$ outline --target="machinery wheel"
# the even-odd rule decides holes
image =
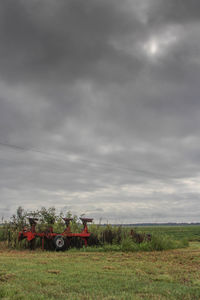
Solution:
[[[56,249],[57,251],[64,250],[66,246],[65,240],[64,239],[62,235],[57,235],[54,239],[53,241]]]

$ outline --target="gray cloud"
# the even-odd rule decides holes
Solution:
[[[113,1],[87,1],[87,3],[80,1],[60,1],[56,3],[53,1],[33,1],[29,2],[8,0],[3,2],[1,16],[1,30],[0,35],[2,43],[0,64],[2,72],[1,76],[17,82],[21,80],[28,81],[38,81],[43,80],[43,82],[66,83],[75,81],[82,78],[89,79],[96,78],[101,81],[124,80],[129,77],[132,70],[139,67],[139,63],[137,58],[130,60],[129,56],[118,51],[111,45],[111,38],[117,38],[132,31],[135,26],[140,28],[140,24],[136,17],[128,12],[122,12],[120,4]],[[120,74],[121,69],[123,73],[122,77]],[[129,68],[130,72],[126,73]]]
[[[166,23],[180,23],[184,24],[190,22],[199,22],[200,12],[200,5],[198,1],[194,0],[189,1],[185,0],[171,0],[167,1],[161,0],[150,0],[149,3],[150,3],[149,8],[149,18],[152,22],[161,23],[165,22]]]
[[[7,0],[2,2],[0,14],[0,91],[0,192],[0,215],[9,216],[21,204],[27,209],[36,209],[40,206],[55,206],[59,209],[70,210],[76,214],[86,213],[97,220],[101,217],[112,222],[125,222],[199,221],[196,213],[199,201],[199,129],[200,123],[199,86],[198,79],[200,74],[198,2],[194,1],[126,1],[126,5],[118,1],[43,1],[33,0],[28,2]]]

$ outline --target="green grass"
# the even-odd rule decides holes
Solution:
[[[123,241],[119,244],[105,244],[101,246],[95,246],[79,248],[81,249],[78,251],[85,252],[107,252],[111,251],[120,252],[118,251],[124,252],[128,252],[149,251],[160,251],[172,249],[184,248],[189,246],[189,245],[188,241],[184,239],[176,241],[177,240],[173,240],[167,236],[161,235],[156,234],[158,235],[153,234],[151,238],[151,242],[146,240],[141,243],[137,243],[132,240],[130,236],[122,240]],[[77,251],[74,247],[69,251]]]
[[[186,239],[189,241],[200,241],[200,225],[177,226],[170,226],[164,225],[166,226],[139,226],[135,227],[136,231],[138,232],[142,232],[154,234],[163,234],[168,236],[173,239],[177,240]]]
[[[164,225],[166,226],[139,226],[133,228],[137,231],[138,232],[144,233],[159,234],[163,234],[168,236],[171,238],[176,240],[187,239],[190,241],[200,241],[200,225],[177,226],[170,226]],[[0,241],[4,239],[4,230],[6,230],[2,227],[0,227]],[[122,227],[122,230],[130,232],[130,231],[133,227]],[[91,231],[94,232],[97,227],[96,225],[92,225],[88,227],[91,228]],[[105,227],[99,227],[98,231],[102,231]]]
[[[17,300],[34,299],[84,299],[110,299],[122,300],[131,299],[181,299],[186,299],[190,300],[200,299],[200,274],[199,270],[200,258],[200,226],[158,226],[146,227],[136,227],[137,232],[152,233],[155,238],[151,243],[132,244],[129,239],[123,241],[121,245],[105,245],[100,248],[74,249],[61,253],[44,251],[14,250],[6,248],[6,243],[0,243],[0,298],[5,300],[12,299]],[[186,248],[176,249],[178,247],[188,246],[184,240],[191,240],[190,246]],[[162,250],[164,251],[151,251],[152,249]],[[122,230],[130,231],[130,227]],[[174,250],[164,250],[170,248]]]
[[[200,299],[200,274],[199,270],[200,260],[200,243],[192,242],[189,248],[164,251],[126,253],[122,252],[105,252],[99,253],[74,251],[62,252],[63,253],[40,251],[22,251],[1,249],[0,253],[0,299],[11,299],[15,300],[28,299],[84,299],[146,299],[192,299],[190,300]]]

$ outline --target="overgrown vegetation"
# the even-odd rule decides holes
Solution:
[[[108,225],[104,226],[92,224],[88,227],[91,235],[88,241],[88,248],[83,247],[82,239],[72,238],[70,242],[71,248],[77,248],[81,251],[93,252],[96,251],[104,252],[109,251],[121,251],[125,252],[129,251],[133,252],[138,251],[151,251],[155,250],[157,251],[180,248],[188,246],[188,239],[175,239],[160,232],[154,232],[150,234],[147,234],[141,231],[137,231],[133,228],[128,228],[120,226],[114,226]],[[19,249],[29,248],[30,246],[26,239],[18,243],[18,232],[22,230],[24,227],[28,228],[27,218],[30,217],[38,218],[39,221],[35,230],[40,232],[47,230],[49,226],[53,226],[54,232],[59,233],[63,232],[65,228],[65,225],[63,221],[63,217],[72,218],[71,225],[71,231],[75,233],[80,232],[82,228],[82,226],[77,216],[72,216],[70,212],[66,212],[66,214],[61,213],[57,216],[55,208],[52,207],[47,209],[44,207],[40,210],[30,212],[26,212],[21,206],[16,210],[16,214],[12,216],[10,221],[4,224],[0,230],[0,241],[4,241],[8,247]],[[45,242],[45,248],[48,250],[54,249],[50,240]],[[36,238],[35,248],[41,247],[41,242],[40,238]]]
[[[0,299],[10,299],[14,300],[23,299],[98,299],[164,299],[179,300],[186,299],[191,300],[200,299],[200,277],[199,273],[200,251],[199,242],[192,242],[187,249],[176,249],[188,245],[187,237],[196,235],[198,240],[200,233],[200,226],[195,227],[195,232],[192,226],[185,230],[187,234],[177,238],[180,229],[163,227],[153,228],[149,227],[131,228],[132,227],[90,225],[89,230],[92,234],[87,248],[83,247],[79,240],[79,249],[72,247],[68,252],[24,251],[23,249],[29,246],[24,239],[21,245],[17,243],[17,235],[24,225],[28,227],[27,218],[30,214],[20,208],[9,222],[0,227],[0,241],[6,248],[1,247],[0,252]],[[62,217],[72,217],[70,213],[57,215],[54,208],[47,209],[43,208],[41,211],[31,212],[31,216],[40,218],[37,228],[38,231],[44,230],[53,224],[54,232],[62,232],[65,227]],[[80,232],[83,226],[75,215],[70,227],[73,232]],[[41,247],[41,242],[38,238],[36,246]],[[78,239],[76,239],[73,246],[78,247]],[[153,250],[175,249],[168,251],[155,251]],[[145,234],[151,233],[151,239]],[[21,247],[21,252],[15,249]],[[199,230],[199,236],[195,234]]]
[[[137,226],[137,230],[141,232],[145,232],[147,231],[152,234],[159,235],[163,234],[166,235],[171,238],[177,240],[187,239],[189,241],[200,241],[200,225],[189,225],[185,226],[181,225],[171,226],[166,225],[160,226]]]

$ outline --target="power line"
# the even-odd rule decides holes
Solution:
[[[173,179],[174,177],[169,176],[165,174],[157,173],[145,170],[125,167],[121,165],[114,165],[110,163],[106,162],[84,159],[79,157],[75,159],[75,161],[69,160],[71,159],[66,159],[66,157],[61,157],[61,156],[54,153],[48,152],[42,150],[37,148],[20,146],[15,144],[12,144],[4,142],[0,142],[0,146],[7,147],[16,150],[25,152],[25,151],[38,153],[43,155],[52,157],[55,160],[64,161],[72,163],[76,163],[78,162],[89,165],[90,167],[94,167],[94,164],[96,168],[105,167],[120,171],[125,171],[143,174],[144,175],[149,175],[157,177],[163,177],[169,179]],[[90,165],[93,164],[93,166]]]

